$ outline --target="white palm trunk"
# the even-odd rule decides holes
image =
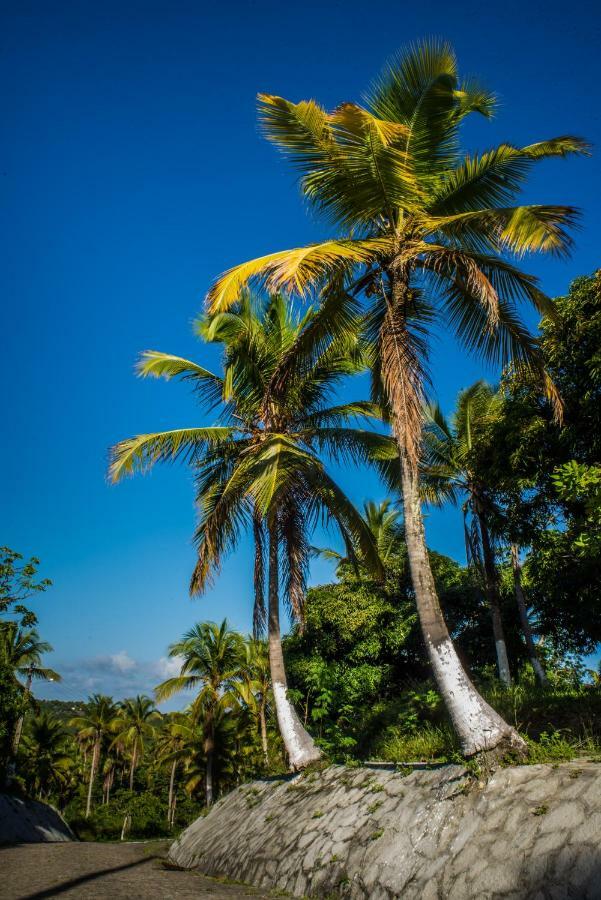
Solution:
[[[274,527],[270,528],[269,554],[269,655],[273,692],[279,729],[287,752],[290,768],[294,771],[304,768],[309,764],[320,759],[322,755],[311,736],[304,728],[287,694],[287,683],[281,641],[279,614],[279,582],[277,538]]]

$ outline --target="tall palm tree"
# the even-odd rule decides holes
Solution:
[[[240,675],[244,657],[243,640],[239,633],[231,630],[225,618],[220,625],[210,622],[198,623],[184,635],[182,639],[169,647],[169,656],[182,659],[180,675],[169,678],[155,688],[156,699],[162,702],[182,690],[198,690],[192,706],[192,715],[202,719],[204,728],[203,747],[206,760],[205,793],[206,805],[212,805],[214,790],[215,722],[219,708],[229,703],[232,684]]]
[[[207,298],[211,312],[228,311],[248,282],[303,294],[323,285],[344,285],[365,302],[374,350],[372,365],[375,397],[386,400],[400,457],[406,543],[418,610],[431,666],[466,755],[508,746],[526,749],[518,734],[489,707],[475,689],[459,661],[442,614],[427,553],[419,490],[419,464],[425,387],[428,379],[428,338],[442,323],[467,349],[495,362],[516,364],[539,374],[551,399],[559,403],[554,387],[544,372],[538,346],[517,315],[520,302],[547,313],[551,306],[534,279],[504,257],[506,253],[521,255],[530,252],[566,253],[570,247],[569,229],[577,214],[570,206],[514,205],[531,166],[545,158],[587,152],[586,142],[568,135],[520,147],[503,144],[481,154],[462,154],[458,130],[470,113],[492,116],[496,98],[471,80],[459,78],[455,53],[446,42],[433,40],[414,45],[390,64],[368,92],[362,105],[346,102],[329,113],[313,100],[294,103],[274,95],[259,94],[259,116],[266,135],[292,162],[300,173],[302,193],[338,230],[332,239],[308,246],[269,254],[230,269],[215,282]]]
[[[36,629],[22,629],[13,621],[0,622],[0,656],[13,671],[17,682],[20,678],[25,680],[24,689],[26,697],[29,698],[33,680],[48,681],[60,681],[61,677],[55,670],[42,666],[42,656],[46,653],[52,652],[53,648],[49,643],[41,640]],[[14,770],[14,761],[19,748],[23,728],[24,716],[19,716],[12,739],[12,751],[13,763],[9,768]]]
[[[143,376],[181,377],[191,381],[204,401],[221,405],[220,425],[138,436],[115,446],[110,473],[114,481],[133,471],[146,469],[158,460],[191,459],[196,465],[200,520],[196,533],[198,560],[191,583],[192,592],[203,592],[227,551],[233,550],[245,528],[252,532],[255,544],[255,631],[260,632],[265,616],[263,589],[267,570],[269,656],[277,718],[292,769],[302,768],[321,754],[303,727],[287,695],[287,682],[281,643],[279,590],[283,580],[285,601],[294,617],[302,621],[305,583],[310,552],[308,534],[321,514],[337,523],[350,553],[358,545],[366,561],[376,569],[380,566],[372,534],[347,497],[328,474],[319,454],[326,452],[337,459],[366,458],[389,441],[385,436],[350,425],[358,417],[378,418],[379,408],[368,402],[333,403],[333,394],[341,379],[364,369],[362,350],[357,335],[359,323],[353,298],[328,297],[319,311],[309,310],[303,318],[294,315],[286,301],[277,294],[265,299],[243,292],[235,309],[200,321],[197,330],[205,340],[219,342],[224,348],[224,378],[218,378],[190,361],[152,351],[144,353],[138,370]]]
[[[188,726],[189,714],[177,712],[163,715],[162,729],[157,741],[157,761],[159,765],[169,764],[170,773],[169,782],[167,812],[167,821],[170,827],[174,826],[177,794],[176,787],[176,776],[178,768],[185,758],[186,747],[182,727]]]
[[[512,684],[501,613],[499,576],[495,563],[494,544],[489,525],[489,517],[494,507],[482,477],[474,463],[473,448],[478,436],[494,416],[499,402],[499,394],[490,386],[481,380],[459,393],[451,421],[447,420],[438,404],[429,404],[426,409],[422,479],[423,490],[427,500],[441,506],[447,499],[454,503],[462,502],[467,563],[474,565],[483,582],[487,602],[490,610],[500,679],[508,687]]]
[[[129,750],[130,754],[129,790],[133,792],[135,768],[141,760],[144,752],[145,740],[154,738],[156,731],[156,724],[160,721],[161,715],[150,697],[139,695],[134,698],[126,699],[120,703],[117,714],[112,723],[112,730],[117,734],[112,744],[121,744]]]
[[[117,708],[111,697],[96,694],[88,698],[85,714],[70,719],[69,725],[77,730],[78,738],[82,741],[91,744],[92,748],[85,817],[89,818],[92,808],[92,799],[94,782],[98,771],[103,741],[111,734],[117,712]]]

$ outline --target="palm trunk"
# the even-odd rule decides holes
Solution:
[[[320,759],[322,754],[307,731],[303,727],[294,708],[287,695],[287,681],[282,650],[279,614],[279,566],[277,533],[276,526],[272,523],[269,528],[269,605],[268,628],[269,656],[272,685],[279,728],[288,757],[291,770],[296,771],[302,769],[312,762]]]
[[[214,738],[212,734],[206,738],[204,747],[206,759],[205,788],[205,802],[207,807],[211,807],[213,800],[213,773],[214,767]]]
[[[488,526],[483,508],[480,499],[476,496],[476,512],[480,529],[483,557],[486,594],[491,616],[499,676],[501,681],[506,687],[510,687],[512,683],[500,608],[500,597],[498,577]]]
[[[502,747],[512,748],[523,752],[526,746],[521,737],[488,705],[475,688],[461,664],[447,629],[437,595],[427,551],[419,491],[419,478],[417,465],[409,458],[400,441],[400,447],[405,533],[410,569],[422,632],[436,683],[443,697],[454,728],[459,738],[463,753],[468,756]]]
[[[94,744],[91,763],[88,790],[85,816],[86,820],[90,816],[92,805],[92,797],[93,787],[100,750],[100,738],[97,738]]]
[[[175,779],[177,764],[177,760],[174,760],[172,765],[169,784],[168,807],[167,819],[169,825],[172,825],[172,814],[174,807],[174,793]]]
[[[6,777],[5,781],[7,788],[11,784],[15,777],[17,768],[17,756],[23,729],[25,716],[21,715],[17,721],[14,731],[11,744],[11,753],[6,770]],[[30,694],[32,681],[31,671],[27,679],[25,687],[25,694],[26,698]]]
[[[133,792],[134,786],[134,777],[137,760],[137,741],[135,741],[133,747],[129,778],[129,790]]]
[[[265,765],[268,766],[269,762],[268,749],[267,734],[265,708],[265,698],[263,695],[259,704],[259,716],[261,739]]]
[[[381,367],[382,380],[390,406],[393,431],[399,449],[406,541],[410,571],[421,628],[436,683],[445,703],[465,756],[494,750],[496,754],[510,748],[525,753],[526,745],[517,732],[502,719],[485,701],[474,687],[462,666],[449,635],[439,602],[427,550],[420,497],[418,460],[423,420],[423,371],[419,353],[407,326],[407,305],[412,302],[409,286],[409,273],[403,267],[399,237],[398,255],[388,268],[390,291],[385,293],[387,309],[380,333]]]
[[[523,632],[531,664],[541,687],[545,687],[549,684],[537,651],[528,617],[526,603],[522,586],[521,573],[521,566],[519,556],[519,550],[516,544],[511,544],[511,554],[514,583],[515,595],[520,617]]]

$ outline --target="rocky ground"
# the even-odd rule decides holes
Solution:
[[[182,871],[165,865],[166,842],[143,843],[49,843],[27,844],[0,848],[0,897],[4,900],[41,900],[45,898],[93,898],[97,900],[170,900],[198,900],[205,897],[217,900],[229,900],[249,898],[260,900],[269,896],[263,892],[235,884],[226,884],[190,871]]]

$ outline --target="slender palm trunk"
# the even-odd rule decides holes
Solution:
[[[308,732],[304,729],[296,712],[287,695],[287,681],[282,650],[279,614],[279,569],[277,533],[276,526],[272,523],[269,529],[269,571],[268,575],[269,595],[268,635],[270,668],[278,725],[288,757],[291,770],[296,771],[321,758],[321,752],[317,747]]]
[[[442,695],[465,755],[469,756],[504,745],[523,751],[526,745],[515,730],[510,726],[488,705],[475,688],[461,664],[450,637],[439,603],[428,557],[419,492],[419,479],[417,467],[401,448],[401,465],[406,541],[411,575],[422,632],[436,683]]]
[[[92,796],[94,781],[100,753],[100,738],[98,737],[94,744],[91,763],[87,799],[85,816],[86,820],[90,816],[92,805]]]
[[[541,687],[546,687],[548,684],[546,674],[539,657],[528,617],[527,608],[522,585],[521,574],[521,565],[519,557],[519,547],[515,544],[511,544],[511,554],[515,595],[520,617],[523,632],[531,664]]]
[[[486,595],[491,615],[499,676],[501,681],[506,687],[510,687],[512,683],[500,606],[500,595],[497,569],[495,563],[494,554],[484,510],[480,499],[476,496],[476,512],[478,519],[482,544]]]
[[[207,807],[211,807],[213,800],[213,787],[214,765],[214,751],[215,749],[214,738],[211,727],[211,732],[206,738],[204,744],[204,749],[206,760],[205,785],[205,802]]]
[[[445,703],[464,754],[470,756],[478,753],[511,747],[524,752],[527,746],[514,729],[510,726],[487,704],[474,687],[462,666],[449,635],[440,606],[432,573],[426,544],[419,487],[418,448],[423,412],[422,386],[423,376],[420,360],[407,325],[406,305],[411,302],[408,272],[403,268],[400,243],[397,258],[389,268],[390,294],[385,295],[387,309],[380,335],[382,378],[391,409],[393,432],[399,448],[406,542],[411,576],[422,633],[436,683]]]
[[[134,741],[134,745],[133,747],[129,778],[129,790],[133,792],[134,786],[134,777],[137,760],[137,754],[138,748],[137,741]]]
[[[169,785],[168,806],[167,819],[170,826],[173,824],[172,819],[174,808],[175,784],[175,780],[177,765],[177,760],[173,760],[171,769]]]
[[[21,715],[16,723],[12,738],[10,759],[9,759],[6,770],[5,783],[8,788],[15,778],[17,767],[17,756],[23,729],[25,715]],[[25,687],[25,696],[28,697],[31,691],[32,677],[31,671],[27,679]]]
[[[269,763],[267,735],[266,721],[265,706],[265,696],[262,695],[259,705],[259,717],[261,738],[264,760],[267,767]]]

